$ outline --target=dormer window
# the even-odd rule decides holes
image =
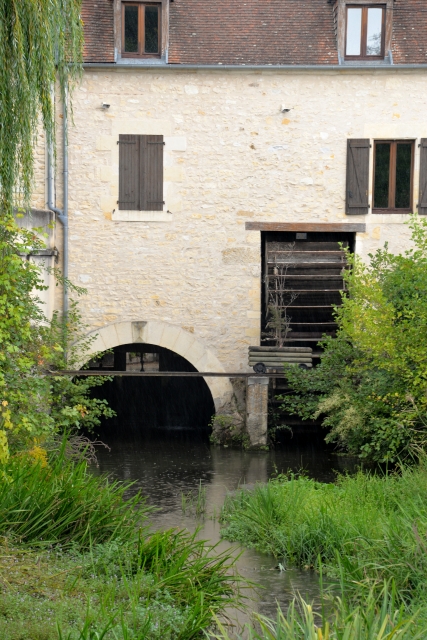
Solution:
[[[162,5],[157,3],[135,2],[122,2],[122,57],[142,58],[153,57],[160,57],[161,53],[161,11]]]
[[[345,58],[351,60],[356,60],[363,59],[367,60],[374,59],[383,59],[385,54],[384,50],[385,38],[385,23],[386,9],[384,5],[364,5],[346,5],[346,28],[345,51]]]

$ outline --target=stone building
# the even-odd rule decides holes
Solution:
[[[73,93],[73,119],[68,122],[68,246],[70,279],[88,290],[81,303],[84,320],[98,336],[93,348],[101,350],[127,344],[146,343],[178,353],[200,371],[248,372],[248,346],[261,344],[267,242],[348,242],[362,257],[388,242],[392,250],[400,251],[408,245],[407,216],[414,211],[427,214],[427,6],[424,0],[274,0],[82,0],[85,35],[85,62],[83,78]],[[226,378],[206,378],[217,411],[229,410],[234,385]],[[34,207],[48,209],[43,179],[46,174],[45,154],[40,152]],[[56,208],[63,210],[62,147],[59,143],[56,172]],[[59,265],[64,260],[63,225],[57,224],[50,244],[59,250]],[[315,329],[323,331],[319,317]]]

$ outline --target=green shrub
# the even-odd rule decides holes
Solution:
[[[401,255],[392,255],[386,247],[370,257],[370,264],[365,264],[356,256],[348,256],[351,270],[345,272],[346,290],[343,295],[342,306],[335,311],[338,328],[337,339],[326,338],[322,343],[325,350],[319,366],[312,370],[306,371],[288,367],[286,374],[292,392],[281,397],[284,409],[305,419],[322,417],[324,426],[330,430],[327,439],[353,454],[375,461],[394,461],[407,455],[416,454],[427,446],[427,298],[427,221],[414,216],[410,222],[414,247]]]

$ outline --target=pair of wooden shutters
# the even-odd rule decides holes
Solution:
[[[163,198],[163,149],[164,145],[163,136],[157,135],[120,135],[118,143],[119,147],[119,197],[118,204],[120,210],[162,211],[164,203]]]
[[[370,143],[370,139],[349,139],[347,142],[347,167],[346,190],[346,215],[352,215],[368,214],[369,210],[369,173]],[[420,176],[418,214],[427,215],[427,138],[421,139],[420,150]]]

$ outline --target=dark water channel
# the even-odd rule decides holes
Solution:
[[[134,490],[141,490],[147,497],[148,503],[159,509],[151,516],[154,528],[180,527],[193,531],[200,526],[199,536],[211,544],[219,543],[219,550],[230,548],[230,543],[220,539],[220,528],[218,516],[226,494],[242,485],[266,481],[277,473],[304,469],[308,475],[321,481],[332,482],[336,472],[351,469],[352,463],[326,450],[320,437],[309,435],[302,441],[284,445],[269,452],[251,452],[210,446],[207,436],[192,430],[174,429],[146,432],[143,437],[115,437],[104,438],[112,450],[100,450],[98,454],[100,469],[118,479],[136,481]],[[237,563],[239,573],[260,585],[258,590],[250,592],[249,609],[270,616],[276,616],[276,602],[285,607],[295,594],[299,593],[310,601],[315,600],[318,595],[318,578],[311,572],[289,568],[281,573],[277,568],[277,561],[272,557],[250,550],[244,549]],[[206,515],[200,518],[182,512],[182,495],[197,491],[200,481],[206,489]],[[247,620],[248,616],[236,613],[235,620],[239,626]]]

